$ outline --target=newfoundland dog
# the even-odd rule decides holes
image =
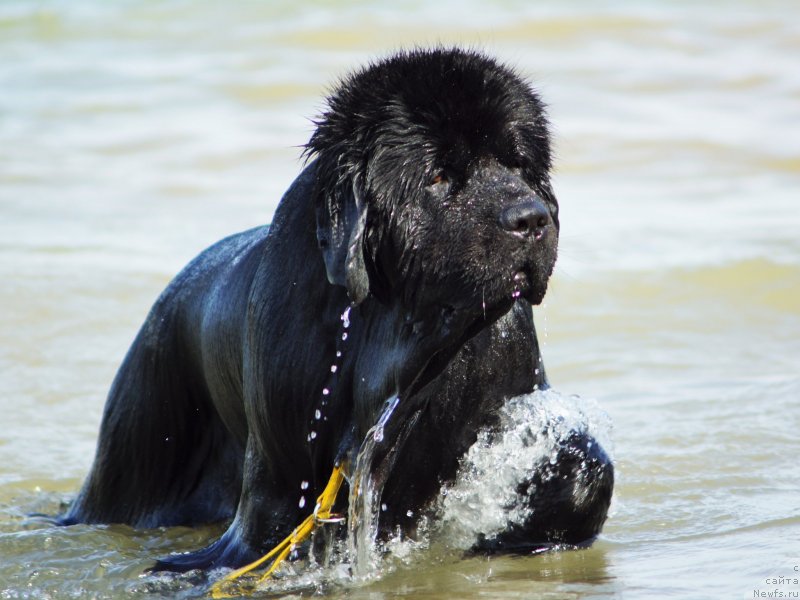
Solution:
[[[542,302],[556,258],[559,226],[557,201],[550,183],[551,153],[547,119],[541,99],[517,73],[485,55],[458,49],[435,48],[398,53],[345,77],[330,96],[306,148],[307,164],[278,205],[273,223],[228,237],[203,252],[170,283],[153,307],[118,372],[106,401],[93,468],[61,523],[126,523],[139,528],[229,521],[227,533],[205,549],[161,559],[156,569],[180,570],[243,566],[283,541],[303,519],[312,525],[348,511],[349,496],[335,490],[369,481],[380,505],[377,536],[399,531],[411,534],[480,432],[497,425],[498,413],[509,398],[547,387],[530,306]],[[477,551],[522,550],[555,543],[575,544],[592,540],[605,520],[613,485],[613,464],[589,434],[577,431],[562,443],[554,460],[530,466],[530,477],[518,485],[519,502],[529,508],[527,519],[490,538],[475,531]]]

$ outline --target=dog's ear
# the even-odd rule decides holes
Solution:
[[[323,257],[329,282],[346,288],[349,298],[354,305],[360,304],[370,292],[370,281],[365,259],[364,245],[367,222],[367,208],[357,182],[353,181],[351,189],[344,189],[340,186],[330,193],[335,198],[326,198],[317,204],[317,238]]]

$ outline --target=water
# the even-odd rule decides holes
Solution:
[[[313,557],[284,568],[279,579],[257,584],[258,591],[275,594],[332,591],[347,593],[420,568],[422,564],[457,566],[476,542],[476,531],[490,537],[501,532],[511,523],[522,524],[530,515],[531,508],[520,506],[515,490],[530,477],[530,465],[555,461],[559,450],[574,432],[589,433],[609,451],[613,448],[610,418],[594,402],[548,390],[512,398],[501,411],[499,435],[488,430],[480,432],[477,441],[464,458],[454,481],[443,487],[440,498],[433,508],[434,518],[424,516],[413,539],[399,535],[377,541],[379,515],[387,506],[379,504],[385,480],[385,470],[375,468],[375,456],[383,441],[377,434],[390,420],[400,398],[396,396],[387,401],[378,421],[365,437],[349,477],[350,490],[347,539],[343,542],[335,539],[326,524],[314,531],[314,536],[323,535],[326,541],[325,556],[320,562]],[[404,435],[396,443],[402,447]]]
[[[767,583],[791,575],[800,563],[800,440],[800,236],[800,69],[800,5],[786,1],[706,3],[456,2],[228,3],[77,0],[65,3],[5,0],[0,6],[0,489],[0,598],[197,596],[201,582],[140,576],[155,556],[202,546],[221,529],[138,531],[116,526],[57,529],[24,516],[33,511],[53,512],[76,492],[91,462],[105,392],[149,306],[170,277],[203,247],[231,232],[269,221],[277,200],[299,170],[298,158],[325,91],[344,71],[402,45],[454,41],[485,48],[533,78],[549,104],[556,137],[557,169],[554,184],[562,206],[561,254],[545,307],[536,310],[548,373],[556,391],[595,399],[612,420],[617,483],[611,516],[598,543],[586,550],[521,557],[460,559],[438,548],[403,547],[381,576],[360,586],[321,586],[329,597],[526,598],[754,598],[754,591],[797,591],[798,585]]]
[[[352,573],[356,580],[367,580],[379,565],[379,558],[376,551],[375,542],[377,536],[380,513],[380,500],[386,478],[385,469],[376,469],[375,454],[384,440],[384,430],[400,400],[399,396],[393,396],[386,403],[377,423],[369,430],[358,451],[352,474],[349,479],[350,491],[348,510],[348,554],[346,558],[352,565]]]
[[[555,461],[559,450],[574,432],[587,433],[594,437],[613,459],[612,426],[608,415],[593,402],[547,390],[511,399],[500,414],[501,434],[498,438],[486,431],[480,433],[478,439],[465,456],[455,481],[442,489],[440,508],[440,521],[432,524],[434,537],[441,546],[466,552],[475,544],[475,532],[479,531],[489,538],[505,530],[509,523],[522,524],[530,514],[530,508],[519,505],[516,489],[529,475],[530,466]]]

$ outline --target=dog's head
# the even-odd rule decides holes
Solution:
[[[328,99],[328,105],[306,150],[317,159],[317,235],[330,282],[345,286],[356,305],[371,294],[384,303],[399,301],[412,312],[434,311],[438,314],[462,314],[473,320],[489,313],[502,314],[520,295],[535,304],[542,301],[556,258],[558,234],[558,206],[549,181],[551,158],[547,117],[541,100],[515,72],[480,54],[454,49],[435,49],[401,53],[347,77]]]

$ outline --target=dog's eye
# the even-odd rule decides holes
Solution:
[[[430,182],[430,185],[435,185],[447,182],[447,178],[445,174],[442,172],[440,172],[433,177]]]

